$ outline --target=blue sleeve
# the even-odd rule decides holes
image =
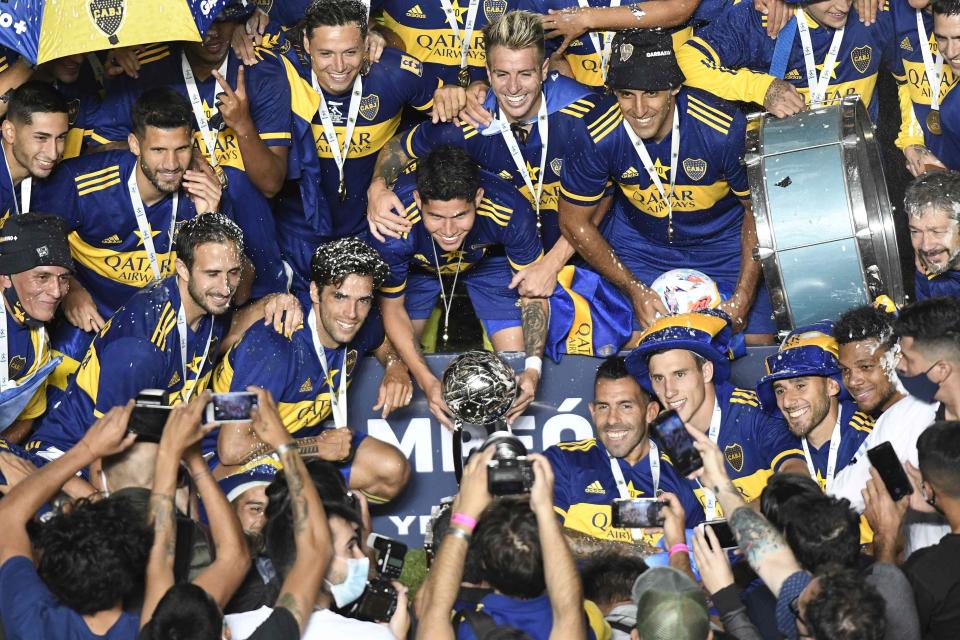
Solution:
[[[695,37],[687,42],[722,66],[729,69],[750,68],[761,68],[766,73],[764,58],[766,49],[770,46],[763,39],[770,40],[765,27],[761,25],[761,14],[754,7],[753,2],[742,2],[721,13],[716,20],[697,32]],[[705,51],[704,44],[708,47]]]
[[[401,142],[406,153],[413,158],[420,157],[438,145],[448,144],[465,148],[465,141],[469,134],[480,135],[473,127],[466,125],[459,125],[451,123],[437,123],[425,122],[415,127],[403,135]]]
[[[868,28],[875,29],[875,40],[881,48],[881,62],[884,69],[895,75],[903,75],[902,61],[898,51],[898,44],[896,38],[896,28],[892,11],[887,3],[881,2],[877,12],[876,22]]]
[[[915,269],[915,296],[917,300],[922,300],[931,297],[931,294],[929,284],[929,279],[919,271]]]
[[[379,253],[389,268],[389,274],[380,287],[379,293],[387,297],[398,297],[404,294],[409,268],[409,263],[413,253],[412,240],[409,235],[400,239],[386,237],[385,243],[371,238],[371,244]],[[417,230],[415,225],[411,230],[411,234]]]
[[[164,354],[147,338],[133,337],[115,339],[102,347],[102,351],[98,351],[99,372],[96,391],[92,395],[89,389],[83,389],[94,401],[94,410],[100,415],[117,406],[122,406],[144,389],[153,388],[166,388],[169,378],[169,372],[159,365]]]
[[[91,142],[94,146],[113,142],[127,141],[128,134],[132,131],[132,109],[140,91],[134,80],[125,76],[117,79],[105,96],[93,119],[92,126],[87,127],[92,130]]]
[[[594,141],[585,122],[581,121],[575,124],[566,155],[562,164],[560,180],[560,196],[565,200],[577,206],[591,206],[597,204],[605,195],[609,175],[608,162],[614,161],[613,154],[603,154],[599,147],[600,143]],[[614,116],[606,111],[602,112],[594,111],[595,117],[589,121],[599,129],[605,119]],[[619,109],[618,105],[613,105],[612,109]]]
[[[433,94],[440,84],[435,76],[424,73],[422,62],[413,56],[405,54],[400,54],[396,62],[401,72],[397,76],[398,85],[397,90],[402,97],[402,101],[420,111],[429,111],[433,106]]]
[[[246,391],[247,386],[253,385],[269,390],[279,403],[284,394],[290,373],[296,371],[296,367],[289,356],[293,349],[290,339],[276,334],[271,327],[264,327],[258,322],[249,329],[227,355],[227,364],[218,371],[217,389],[220,389],[220,377],[225,375],[223,371],[230,370],[229,392]],[[310,331],[305,327],[302,331]]]
[[[31,199],[31,210],[54,215],[63,219],[66,223],[67,231],[71,231],[80,226],[82,217],[75,179],[75,173],[72,169],[73,163],[67,160],[56,169],[47,180],[36,181]]]
[[[250,114],[260,137],[267,146],[292,146],[291,93],[281,61],[270,54],[263,54],[262,59],[258,64],[244,67],[245,73],[245,80],[250,98]]]
[[[24,638],[39,637],[43,635],[45,611],[56,606],[55,599],[38,575],[31,560],[24,556],[15,556],[8,559],[0,568],[0,615],[8,638]]]
[[[503,234],[503,243],[511,268],[516,271],[534,263],[543,255],[543,248],[540,237],[537,231],[535,215],[530,204],[523,198],[517,197],[512,199],[513,212]]]
[[[800,441],[790,432],[786,422],[781,418],[776,417],[761,411],[757,411],[754,420],[754,437],[758,447],[760,455],[773,471],[777,471],[786,460],[798,457],[803,458]]]
[[[554,490],[554,504],[555,508],[566,512],[571,505],[571,499],[568,488],[569,484],[566,471],[568,466],[563,459],[563,453],[555,444],[544,450],[543,454],[549,461],[555,477]]]
[[[747,177],[745,165],[743,158],[745,147],[746,118],[739,109],[734,108],[729,112],[733,114],[733,120],[724,142],[724,174],[728,184],[736,196],[747,200],[750,196],[750,187]]]

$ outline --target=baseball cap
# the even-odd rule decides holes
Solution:
[[[643,640],[704,640],[710,631],[709,614],[706,599],[700,587],[683,573],[671,567],[652,567],[637,578],[632,589],[632,599],[637,605],[636,628]]]
[[[677,62],[670,33],[662,29],[631,29],[618,32],[612,41],[607,83],[610,88],[649,91],[659,91],[671,89],[679,86],[685,78]]]
[[[776,397],[773,388],[773,383],[778,380],[810,376],[830,377],[836,380],[841,390],[841,399],[846,396],[840,373],[838,358],[839,347],[834,335],[834,322],[827,320],[823,320],[816,323],[799,327],[790,332],[781,344],[778,352],[767,357],[766,364],[767,373],[757,384],[757,394],[764,408],[768,411],[777,411]]]
[[[39,266],[61,266],[72,271],[75,269],[66,235],[63,219],[50,215],[30,212],[8,218],[0,231],[0,274],[8,275],[24,272]]]

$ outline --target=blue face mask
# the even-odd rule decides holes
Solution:
[[[926,403],[931,403],[935,401],[935,396],[939,390],[940,384],[930,380],[926,375],[940,362],[938,361],[924,372],[913,376],[906,376],[898,371],[897,374],[900,381],[903,386],[909,394]]]
[[[337,607],[341,609],[358,599],[363,593],[366,587],[369,570],[369,558],[365,557],[360,559],[351,558],[346,560],[347,566],[347,576],[341,584],[332,584],[326,581]]]

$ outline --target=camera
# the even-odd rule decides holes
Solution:
[[[521,441],[510,432],[498,431],[491,434],[482,445],[481,451],[493,446],[495,452],[493,457],[488,463],[488,490],[491,495],[509,495],[529,493],[534,483],[534,475],[532,463],[527,457],[527,450]]]
[[[398,594],[391,581],[399,578],[403,569],[407,546],[400,542],[371,532],[368,538],[368,545],[377,552],[377,577],[368,582],[364,592],[358,600],[349,606],[345,614],[350,618],[373,622],[385,622],[390,620],[396,611],[398,600]]]
[[[171,408],[166,402],[166,391],[159,389],[144,389],[135,397],[135,404],[128,423],[128,431],[136,434],[137,442],[146,442],[159,443],[161,438],[164,426],[170,413]]]

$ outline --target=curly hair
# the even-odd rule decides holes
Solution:
[[[233,243],[241,254],[244,250],[243,233],[239,226],[224,214],[211,212],[203,214],[185,222],[180,226],[175,240],[177,256],[190,270],[193,266],[196,248],[202,244],[211,243],[222,244]]]
[[[319,290],[330,284],[339,287],[349,275],[368,276],[372,278],[374,289],[378,289],[389,274],[389,267],[377,251],[369,245],[354,237],[347,237],[322,244],[317,248],[311,261],[312,279]]]
[[[152,543],[152,531],[145,523],[142,512],[130,501],[122,497],[114,497],[95,501],[83,500],[56,515],[40,528],[35,544],[39,552],[38,574],[61,603],[82,615],[92,614],[110,608],[138,593],[142,587],[149,550]]]
[[[893,344],[893,328],[894,316],[872,305],[864,305],[847,311],[840,316],[834,328],[834,335],[839,345],[874,338],[881,346],[888,347]]]
[[[839,638],[846,640],[879,640],[885,637],[886,625],[886,603],[878,591],[853,570],[830,567],[817,576],[818,588],[806,607],[804,622],[816,640],[831,640]]]

